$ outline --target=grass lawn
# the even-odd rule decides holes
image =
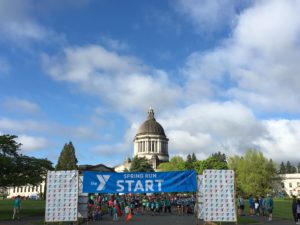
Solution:
[[[35,200],[22,200],[21,213],[22,214],[20,214],[22,218],[27,218],[44,217],[45,213],[45,201]],[[0,221],[3,220],[10,220],[12,219],[13,209],[13,200],[7,199],[5,200],[0,200]]]
[[[274,204],[273,217],[276,218],[282,219],[293,220],[292,209],[291,210],[292,204],[292,199],[274,199]],[[249,207],[248,200],[245,199],[245,208],[244,212],[247,214],[249,214]]]
[[[22,200],[21,218],[25,219],[36,218],[41,218],[41,225],[44,217],[45,203],[44,201],[34,200]],[[274,207],[273,216],[276,218],[292,220],[292,214],[291,210],[292,200],[290,199],[274,199]],[[12,216],[12,210],[13,200],[0,200],[0,221],[7,220],[11,220]],[[258,219],[254,217],[253,218],[245,217],[238,217],[239,224],[249,224],[258,222]],[[249,206],[247,200],[245,200],[245,213],[248,214],[249,212]],[[39,222],[35,223],[39,225]]]
[[[284,219],[293,220],[292,209],[292,199],[275,199],[274,202],[274,211],[273,213],[274,217]]]

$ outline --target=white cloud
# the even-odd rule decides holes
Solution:
[[[194,152],[200,155],[204,155],[208,156],[217,151],[222,151],[230,155],[243,153],[247,148],[256,146],[257,139],[266,133],[264,126],[258,121],[252,113],[251,110],[236,102],[227,102],[223,103],[211,102],[195,104],[171,113],[165,118],[161,120],[161,124],[163,125],[170,140],[170,153],[174,152],[179,154],[179,152],[188,154]]]
[[[17,139],[17,143],[18,142],[22,144],[21,148],[22,150],[27,152],[39,150],[42,150],[48,147],[49,147],[49,143],[47,139],[43,137],[37,137],[25,135],[19,135]]]
[[[122,42],[122,41],[111,38],[110,37],[102,36],[101,38],[101,42],[106,46],[108,47],[106,48],[116,51],[126,51],[130,49],[129,45],[124,42]]]
[[[267,120],[262,122],[268,131],[267,135],[263,136],[257,140],[257,144],[264,152],[266,157],[271,158],[277,162],[289,160],[292,162],[297,163],[299,162],[299,158],[300,134],[300,120],[292,120],[281,119],[277,120]]]
[[[37,114],[41,113],[41,110],[38,104],[35,103],[25,99],[15,98],[8,98],[4,100],[3,104],[2,104],[5,110],[7,110],[22,113],[33,114]]]
[[[1,131],[10,132],[16,132],[35,131],[45,131],[48,129],[46,124],[38,122],[39,121],[29,120],[25,120],[19,121],[21,120],[16,120],[8,118],[3,117],[1,118],[0,119],[0,129]]]
[[[34,17],[34,13],[37,9],[38,4],[30,0],[18,1],[20,0],[12,0],[8,1],[2,0],[0,2],[0,33],[3,41],[13,42],[18,45],[18,47],[26,48],[30,41],[47,42],[52,41],[56,42],[60,42],[65,41],[63,35],[59,34],[48,28],[40,24]]]
[[[180,85],[176,84],[165,71],[150,67],[140,60],[130,55],[123,55],[98,45],[80,46],[72,46],[55,55],[43,54],[43,64],[46,72],[55,80],[72,84],[83,92],[97,96],[112,108],[124,114],[137,113],[127,117],[131,121],[135,121],[125,135],[124,140],[111,145],[105,144],[99,145],[94,148],[96,152],[107,154],[113,149],[120,154],[132,154],[132,141],[138,126],[136,122],[140,115],[136,112],[142,109],[147,109],[151,104],[161,116],[158,121],[163,125],[170,140],[170,154],[176,153],[185,154],[195,152],[199,156],[203,157],[217,151],[224,151],[227,155],[242,154],[248,147],[255,147],[260,149],[270,157],[278,160],[291,157],[284,157],[284,153],[294,154],[298,143],[298,132],[299,121],[270,120],[261,121],[255,117],[254,112],[293,113],[300,113],[300,108],[298,102],[300,98],[300,82],[299,71],[300,50],[299,41],[300,31],[299,2],[290,0],[283,1],[275,0],[273,1],[258,1],[246,9],[234,1],[178,1],[178,11],[189,18],[197,27],[199,31],[208,31],[215,32],[222,31],[224,27],[232,27],[231,35],[215,48],[204,52],[195,52],[188,57],[185,66],[180,72],[185,82]],[[119,41],[105,43],[111,49],[118,50],[122,49]],[[81,133],[85,134],[84,128]]]
[[[201,35],[207,35],[207,32],[221,32],[231,27],[236,24],[238,10],[241,10],[243,7],[248,6],[251,1],[243,1],[243,3],[235,0],[224,0],[220,1],[212,0],[177,0],[175,6],[175,10],[184,16],[193,23],[198,31],[201,32]]]
[[[300,18],[298,14],[300,7],[299,1],[278,1],[259,1],[252,7],[242,12],[231,37],[223,42],[225,43],[210,51],[204,52],[195,52],[187,60],[186,67],[182,70],[187,78],[186,88],[194,100],[198,94],[205,94],[210,97],[218,97],[237,100],[252,107],[256,110],[266,112],[275,110],[281,113],[284,112],[300,112],[300,108],[298,102],[300,95],[299,91],[300,85],[300,77],[296,75],[300,72],[300,45],[299,41],[300,33]],[[195,83],[200,85],[200,91],[196,88]]]
[[[43,55],[43,61],[44,67],[47,73],[57,80],[72,83],[81,88],[84,92],[98,96],[107,103],[115,108],[124,109],[128,110],[147,107],[151,105],[157,108],[161,108],[175,104],[180,94],[180,88],[172,84],[167,74],[163,71],[150,68],[136,58],[129,55],[120,55],[115,52],[109,51],[100,46],[94,45],[80,47],[71,47],[64,49],[62,54],[54,56]]]

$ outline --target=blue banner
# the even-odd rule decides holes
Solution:
[[[100,172],[85,171],[83,174],[83,192],[86,193],[148,193],[171,192],[196,192],[197,185],[196,184],[196,172],[194,171],[163,172],[128,172],[122,173]]]

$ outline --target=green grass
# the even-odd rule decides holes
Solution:
[[[247,224],[256,223],[260,221],[256,218],[254,216],[253,218],[245,217],[238,217],[238,224]]]
[[[292,199],[274,199],[274,207],[273,216],[276,218],[286,219],[289,220],[293,220],[292,209]]]
[[[273,217],[276,218],[280,219],[293,220],[292,210],[291,209],[292,203],[292,199],[274,199],[274,204]],[[247,200],[245,198],[245,208],[244,213],[249,214],[249,205]]]
[[[44,217],[45,211],[45,201],[35,200],[22,200],[22,203],[20,216],[23,218],[43,217]],[[13,209],[13,200],[7,199],[5,200],[0,200],[0,220],[10,220],[12,219]]]
[[[22,200],[21,219],[40,218],[44,218],[45,203],[44,201],[26,200]],[[290,199],[274,199],[274,209],[273,214],[274,218],[292,220],[292,214],[291,210],[292,200]],[[0,221],[7,220],[11,220],[12,216],[13,206],[13,200],[0,200]],[[253,217],[249,218],[250,217],[239,217],[239,224],[249,224],[258,222],[257,218]],[[245,199],[245,213],[248,214],[249,210],[248,202]],[[39,224],[38,220],[36,224]]]

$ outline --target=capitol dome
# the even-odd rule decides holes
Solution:
[[[148,112],[148,116],[146,121],[140,126],[134,139],[134,156],[140,157],[144,157],[151,161],[154,169],[156,169],[161,162],[165,162],[169,161],[168,147],[168,143],[169,139],[167,137],[163,128],[156,120],[154,116],[154,112],[151,107]]]
[[[146,121],[142,124],[138,130],[137,135],[147,134],[151,134],[158,135],[166,136],[163,127],[155,120],[154,116],[154,112],[153,109],[150,109],[148,113],[148,117]]]

